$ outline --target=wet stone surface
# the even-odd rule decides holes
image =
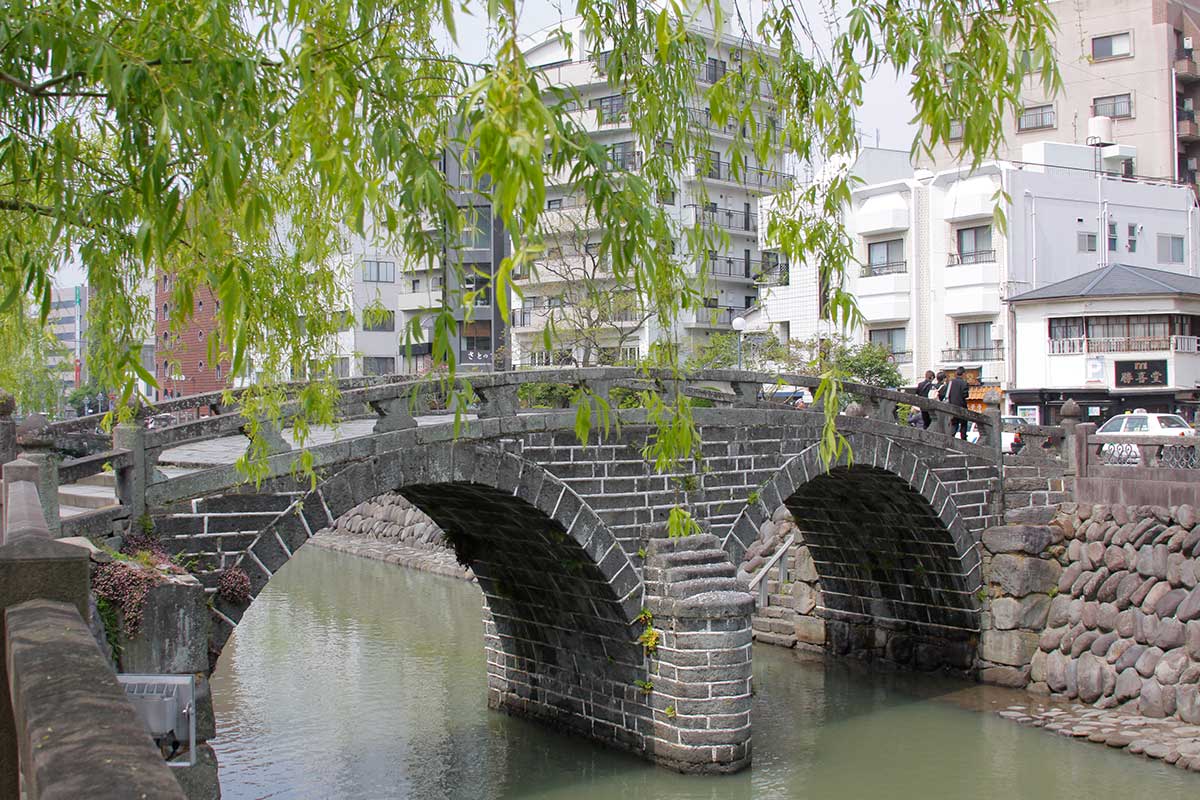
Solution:
[[[1130,754],[1163,761],[1178,768],[1200,773],[1200,726],[1187,724],[1177,719],[1152,718],[1117,710],[1103,710],[1076,704],[1059,705],[1049,702],[1031,702],[1011,704],[996,712],[1001,717],[1026,726],[1041,728],[1048,732],[1126,751]]]

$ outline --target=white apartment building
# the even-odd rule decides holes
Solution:
[[[513,364],[535,367],[552,363],[608,363],[644,357],[653,341],[677,341],[685,351],[703,344],[713,332],[730,330],[733,319],[758,302],[760,277],[779,267],[777,258],[759,248],[757,198],[780,189],[791,176],[784,173],[782,152],[766,163],[748,165],[740,176],[732,173],[728,153],[737,129],[712,123],[703,97],[698,94],[689,110],[693,123],[709,131],[712,147],[709,163],[693,165],[678,177],[675,191],[659,199],[680,232],[675,246],[696,276],[706,267],[706,307],[679,319],[674,330],[662,330],[630,288],[617,286],[595,256],[601,233],[584,218],[584,199],[561,177],[553,179],[548,191],[549,226],[558,234],[536,268],[536,278],[527,275],[517,281],[525,297],[512,316]],[[568,53],[560,36],[551,35],[533,43],[525,50],[529,63],[543,70],[553,84],[574,89],[581,98],[577,119],[603,144],[618,167],[636,171],[644,161],[629,123],[629,109],[637,99],[609,85],[604,74],[605,53],[597,50],[581,56]],[[697,64],[699,92],[738,67],[744,39],[696,26],[695,32],[709,42],[706,61]],[[720,252],[688,253],[683,232],[694,225],[710,226],[728,235],[728,247]],[[551,314],[559,336],[549,352],[545,346],[544,330]],[[761,124],[774,125],[773,106],[765,96],[760,104]],[[565,24],[576,43],[585,42],[580,24]],[[618,299],[611,302],[588,288],[602,286]]]
[[[1195,423],[1200,405],[1200,278],[1175,272],[1113,264],[1010,298],[1014,326],[1016,388],[1008,394],[1015,412],[1036,422],[1051,424],[1058,422],[1062,405],[1068,398],[1078,402],[1084,421],[1100,422],[1115,414],[1136,409],[1179,414]]]
[[[1106,169],[1117,169],[1133,150],[1122,145],[1096,150],[1085,146],[1044,142],[1026,145],[1021,162],[989,161],[976,170],[919,171],[904,178],[856,188],[845,217],[860,263],[847,266],[845,287],[855,295],[867,324],[855,334],[889,347],[910,386],[926,371],[964,366],[972,383],[1008,391],[1019,387],[1009,298],[1118,262],[1184,274],[1197,275],[1200,222],[1192,189],[1169,182],[1128,179],[1089,168],[1098,159]],[[819,319],[820,295],[814,269],[792,265],[789,286],[769,290],[753,326],[770,325],[794,339],[829,333]],[[998,202],[1004,213],[1004,226],[994,216]]]
[[[51,306],[46,322],[51,334],[57,339],[63,353],[51,357],[51,365],[55,367],[61,391],[65,393],[83,383],[83,362],[85,355],[85,344],[87,287],[82,285],[60,289],[56,287],[51,290]]]
[[[1054,46],[1063,87],[1054,97],[1046,93],[1037,75],[1026,78],[1021,112],[1005,121],[1005,138],[998,155],[1005,160],[1020,160],[1023,147],[1031,141],[1050,138],[1067,143],[1088,144],[1090,117],[1105,116],[1114,120],[1115,140],[1136,148],[1136,159],[1125,169],[1140,175],[1182,179],[1195,185],[1200,155],[1200,131],[1195,113],[1200,99],[1200,69],[1194,52],[1200,47],[1200,3],[1195,0],[1051,0],[1048,4],[1057,22]],[[932,168],[947,168],[957,159],[953,150],[939,153]],[[961,135],[961,126],[955,126],[951,133]]]

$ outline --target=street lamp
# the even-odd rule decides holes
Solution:
[[[744,318],[739,316],[734,318],[731,323],[733,328],[737,333],[737,366],[738,370],[742,370],[742,341],[743,331],[745,330],[746,322]]]

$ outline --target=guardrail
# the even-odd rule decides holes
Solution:
[[[749,591],[756,596],[756,607],[760,610],[769,606],[769,571],[778,565],[777,583],[779,587],[783,587],[788,581],[790,551],[795,542],[795,535],[793,534],[786,539],[775,553],[766,561],[749,581]]]
[[[85,549],[53,539],[38,489],[43,470],[35,461],[17,459],[4,464],[2,491],[5,500],[0,529],[0,643],[4,650],[0,665],[0,798],[94,798],[101,800],[136,797],[182,800],[185,796],[101,652],[85,621],[89,605],[89,556]]]

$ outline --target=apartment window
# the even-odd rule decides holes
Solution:
[[[958,344],[960,349],[972,351],[979,351],[990,350],[992,346],[991,329],[991,322],[974,322],[972,323],[962,323],[958,325]]]
[[[395,279],[395,262],[387,261],[363,260],[363,281],[377,283],[394,283]]]
[[[870,342],[880,346],[892,353],[899,353],[906,352],[906,328],[891,328],[870,330],[868,334]]]
[[[632,141],[626,141],[609,145],[606,149],[615,167],[622,170],[630,170],[637,169],[640,165],[640,158],[635,149],[636,143]]]
[[[1107,246],[1109,252],[1116,252],[1118,243],[1117,223],[1111,221],[1108,225]]]
[[[1184,237],[1175,235],[1161,234],[1157,238],[1157,261],[1161,264],[1184,264]]]
[[[1136,252],[1139,226],[1133,222],[1127,225],[1127,251],[1131,253]]]
[[[421,291],[421,283],[419,279],[413,279],[411,282],[411,292],[416,293]]]
[[[744,298],[744,308],[750,308],[754,305],[757,300],[757,296],[753,295],[745,295]]]
[[[659,192],[657,196],[658,203],[662,205],[674,205],[676,201],[676,193],[672,190],[665,190]]]
[[[377,357],[363,356],[363,374],[368,376],[379,375],[389,375],[395,373],[395,357]]]
[[[1055,127],[1056,122],[1054,105],[1049,104],[1024,107],[1018,118],[1018,131],[1024,131],[1041,130]]]
[[[1078,232],[1077,237],[1077,248],[1078,252],[1097,252],[1097,236],[1095,233],[1083,232]]]
[[[1085,333],[1083,317],[1072,317],[1068,318],[1049,318],[1049,339],[1054,340],[1078,339],[1084,337]]]
[[[983,263],[993,260],[995,255],[992,245],[992,229],[991,224],[958,229],[956,233],[956,242],[958,250],[956,263],[952,258],[952,263],[968,264]]]
[[[1132,93],[1121,94],[1094,98],[1092,110],[1093,116],[1103,116],[1115,118],[1127,118],[1132,117]]]
[[[627,107],[625,95],[613,95],[591,100],[588,104],[589,108],[596,111],[599,124],[609,124],[623,120],[627,118]]]
[[[466,279],[466,286],[469,293],[474,293],[473,305],[477,307],[491,307],[491,290],[490,263],[475,263],[464,265],[468,271]]]
[[[718,82],[727,72],[727,62],[723,60],[715,58],[708,58],[706,62],[702,68],[700,77],[702,81],[710,84]]]
[[[904,242],[903,238],[868,243],[868,262],[863,272],[864,276],[889,273],[901,272],[905,271],[905,263]]]
[[[375,313],[364,315],[363,330],[369,332],[393,332],[395,329],[395,311],[385,311],[381,313]]]
[[[558,198],[556,199],[552,199],[547,201],[547,210],[561,210],[563,207],[563,198]]]
[[[475,321],[463,324],[463,346],[465,350],[470,351],[486,353],[491,351],[491,321],[484,320],[482,321]]]
[[[1094,37],[1092,41],[1092,60],[1100,60],[1124,57],[1131,55],[1131,36],[1129,32]]]
[[[470,249],[491,249],[491,220],[490,209],[486,207],[465,208],[466,219],[458,241],[462,247]]]
[[[963,139],[964,131],[964,126],[962,121],[952,120],[949,125],[949,130],[948,137],[950,141],[960,141]]]

